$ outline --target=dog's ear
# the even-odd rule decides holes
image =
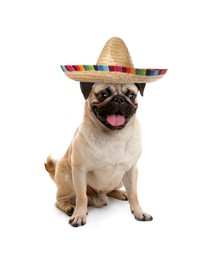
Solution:
[[[135,83],[135,84],[140,92],[141,96],[143,96],[144,91],[146,84],[147,83]]]
[[[87,99],[90,93],[92,86],[94,83],[86,82],[80,82],[80,87],[82,92],[85,99]]]

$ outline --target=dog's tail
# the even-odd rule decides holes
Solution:
[[[50,156],[48,156],[45,165],[44,163],[46,171],[48,172],[52,180],[54,181],[55,175],[55,169],[57,161],[57,160],[52,159],[52,157]]]

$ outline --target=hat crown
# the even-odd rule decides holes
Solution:
[[[119,38],[115,37],[109,39],[105,45],[98,59],[97,64],[98,65],[109,65],[118,66],[129,67],[133,67],[133,65],[131,57],[127,48],[123,40]]]

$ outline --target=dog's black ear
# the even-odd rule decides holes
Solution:
[[[146,84],[147,83],[135,83],[135,84],[140,92],[141,96],[143,96],[144,91]]]
[[[91,90],[92,86],[94,83],[86,82],[80,82],[80,87],[82,92],[85,99],[87,99]]]

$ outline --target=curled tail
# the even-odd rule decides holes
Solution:
[[[55,169],[57,161],[51,158],[51,156],[48,156],[45,165],[44,163],[46,171],[48,172],[52,180],[54,181],[55,173]]]

